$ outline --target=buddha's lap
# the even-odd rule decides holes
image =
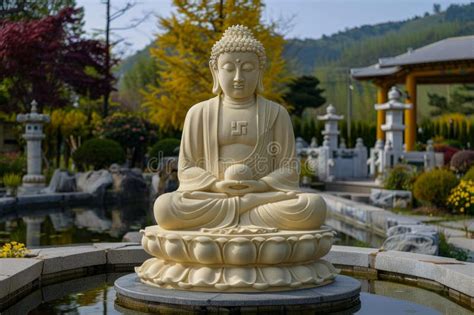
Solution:
[[[291,196],[286,200],[262,202],[243,213],[240,217],[245,217],[244,221],[248,224],[258,225],[283,229],[293,229],[297,230],[308,229],[317,229],[323,224],[326,214],[326,206],[324,201],[321,196],[309,193],[299,193],[296,198]],[[154,209],[154,214],[157,224],[166,229],[172,230],[175,229],[179,230],[202,227],[204,221],[203,218],[214,219],[220,217],[224,218],[227,211],[233,210],[239,213],[238,206],[241,203],[235,201],[241,197],[197,199],[183,197],[183,192],[171,192],[159,196],[155,202]],[[220,196],[223,194],[215,194]]]

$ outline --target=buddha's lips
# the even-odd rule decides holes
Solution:
[[[244,85],[242,84],[236,84],[232,86],[235,88],[233,89],[243,89],[244,87]]]

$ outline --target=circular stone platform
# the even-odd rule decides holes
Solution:
[[[311,310],[320,313],[341,312],[351,314],[360,308],[359,294],[361,286],[358,280],[345,276],[338,275],[332,283],[325,286],[312,288],[287,291],[254,293],[228,293],[192,292],[154,287],[142,283],[136,274],[129,274],[116,280],[114,285],[117,293],[116,304],[122,307],[143,312],[156,313],[166,311],[181,311],[186,310],[213,311],[227,309],[233,310],[243,308],[247,311],[258,310],[282,312]]]

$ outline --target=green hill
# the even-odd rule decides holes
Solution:
[[[366,66],[377,62],[378,58],[394,56],[403,53],[409,48],[415,49],[445,38],[474,34],[474,3],[464,5],[452,5],[440,13],[416,17],[403,21],[382,23],[374,25],[365,25],[339,32],[330,36],[324,36],[320,39],[289,39],[284,51],[285,58],[291,66],[291,70],[295,75],[314,74],[321,80],[322,87],[326,90],[325,95],[329,103],[334,104],[340,113],[346,114],[348,99],[347,93],[349,82],[349,68]],[[363,119],[375,119],[375,112],[372,107],[375,102],[375,89],[371,84],[365,83],[353,82],[353,116],[354,120]],[[420,119],[428,114],[426,91],[435,92],[442,95],[446,94],[447,87],[439,86],[420,86],[419,91]],[[122,83],[129,74],[137,71],[137,61],[149,57],[146,52],[142,51],[126,59],[120,69]],[[122,94],[125,85],[119,84]]]
[[[314,68],[331,66],[336,67],[359,67],[375,63],[379,58],[393,56],[403,53],[409,48],[417,48],[448,37],[474,34],[474,3],[466,5],[452,5],[445,11],[435,15],[426,15],[422,17],[417,17],[399,22],[391,22],[372,25],[364,25],[315,40],[311,39],[302,40],[298,39],[289,39],[284,55],[289,59],[296,59],[300,67],[299,72],[312,73]]]
[[[119,79],[118,84],[118,90],[123,107],[132,111],[139,110],[142,99],[141,90],[145,88],[148,84],[153,84],[157,82],[157,68],[155,63],[151,57],[149,50],[151,44],[149,45],[132,56],[124,60],[120,65],[115,73]]]
[[[474,34],[474,3],[465,5],[450,5],[447,10],[436,14],[413,18],[403,21],[361,26],[315,40],[311,39],[302,40],[298,39],[290,39],[285,50],[285,56],[294,66],[294,72],[301,74],[315,74],[321,81],[321,86],[326,90],[325,95],[329,103],[335,105],[339,113],[347,114],[349,76],[349,68],[366,66],[376,63],[379,58],[394,56],[404,53],[409,48],[415,49],[446,38]],[[353,119],[358,120],[374,120],[376,115],[372,105],[376,102],[374,86],[368,83],[353,82]],[[428,105],[427,91],[446,95],[449,89],[446,85],[419,86],[418,95],[419,120],[428,117],[431,109]]]

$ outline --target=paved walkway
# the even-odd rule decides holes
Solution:
[[[439,222],[439,225],[445,227],[460,230],[466,231],[466,230],[472,233],[474,233],[474,218],[470,218],[470,219],[461,220],[453,221],[449,221]]]

